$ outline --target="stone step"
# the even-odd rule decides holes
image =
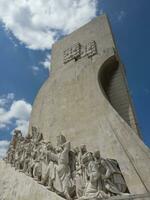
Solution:
[[[141,194],[131,195],[117,196],[109,198],[109,200],[150,200],[150,193],[145,193],[147,194]]]

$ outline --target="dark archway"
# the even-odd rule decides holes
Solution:
[[[131,127],[139,134],[139,130],[138,130],[134,113],[132,105],[127,86],[125,77],[123,71],[123,67],[122,69],[119,62],[114,55],[105,61],[101,67],[98,74],[98,78],[99,84],[105,96],[110,103],[113,107],[118,113],[128,124]]]

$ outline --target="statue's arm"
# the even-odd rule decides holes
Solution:
[[[66,153],[68,153],[70,150],[70,142],[66,142],[63,146],[64,148],[63,152]]]

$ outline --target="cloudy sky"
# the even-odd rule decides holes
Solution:
[[[17,128],[22,130],[24,135],[27,131],[29,118],[35,96],[43,83],[48,77],[50,68],[51,52],[51,45],[60,38],[83,25],[98,15],[106,12],[109,17],[116,42],[122,61],[125,65],[129,88],[131,93],[136,111],[139,126],[145,143],[150,147],[150,80],[149,76],[150,72],[150,62],[148,58],[150,57],[150,14],[149,10],[150,4],[149,0],[80,0],[0,0],[0,87],[0,158],[4,155],[14,129]]]

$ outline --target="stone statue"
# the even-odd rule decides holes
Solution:
[[[116,161],[117,160],[107,159],[103,159],[102,161],[102,165],[105,167],[106,171],[106,172],[103,178],[105,187],[108,192],[112,195],[113,194],[118,195],[122,195],[124,193],[128,192],[128,190],[124,179]]]
[[[17,130],[14,130],[13,138],[12,139],[11,144],[12,144],[14,149],[15,149],[18,141],[22,139],[22,135],[21,131],[16,129]]]
[[[47,166],[45,170],[45,174],[44,174],[40,183],[46,186],[47,186],[48,189],[52,191],[54,190],[53,185],[54,175],[55,177],[54,168],[54,163],[57,163],[57,156],[55,155],[54,148],[50,142],[47,143],[46,153],[45,151],[46,159]]]
[[[57,148],[57,150],[58,164],[55,166],[56,174],[54,181],[54,187],[58,193],[59,193],[65,196],[67,200],[71,200],[70,193],[69,191],[72,189],[73,185],[73,181],[71,180],[71,176],[69,164],[69,156],[70,146],[70,142],[67,142]]]
[[[94,157],[92,153],[91,152],[87,152],[82,159],[83,159],[83,163],[85,167],[86,170],[87,182],[84,192],[84,195],[78,199],[82,200],[84,199],[89,200],[94,199],[92,200],[97,200],[110,197],[103,191],[102,190],[102,183],[101,178],[100,167],[98,162],[94,160]]]
[[[33,170],[33,176],[34,180],[41,181],[42,173],[42,167],[39,159],[37,159],[36,158],[35,163]]]
[[[64,135],[61,134],[57,136],[57,145],[58,147],[62,145],[66,142],[66,139]]]
[[[82,197],[83,196],[86,184],[87,180],[86,182],[86,178],[85,165],[83,163],[83,158],[84,156],[87,152],[86,145],[81,145],[78,150],[76,147],[76,194],[78,198]]]
[[[39,133],[38,130],[36,127],[32,127],[32,128],[31,132],[32,130],[31,134],[32,140],[35,142],[41,142],[39,141],[43,140],[43,135],[40,131]]]
[[[92,152],[87,151],[86,145],[82,145],[78,147],[71,149],[71,144],[66,139],[64,135],[57,136],[57,144],[55,148],[50,142],[45,142],[43,138],[43,134],[38,131],[36,127],[32,127],[32,136],[23,137],[21,132],[16,129],[8,149],[6,158],[5,159],[6,163],[10,163],[12,167],[15,167],[15,169],[21,171],[30,176],[34,178],[38,183],[42,184],[48,188],[48,189],[69,200],[77,199],[80,200],[99,200],[106,199],[112,196],[119,195],[123,195],[128,193],[128,189],[118,164],[116,160],[110,159],[105,159],[101,157],[99,150]]]

